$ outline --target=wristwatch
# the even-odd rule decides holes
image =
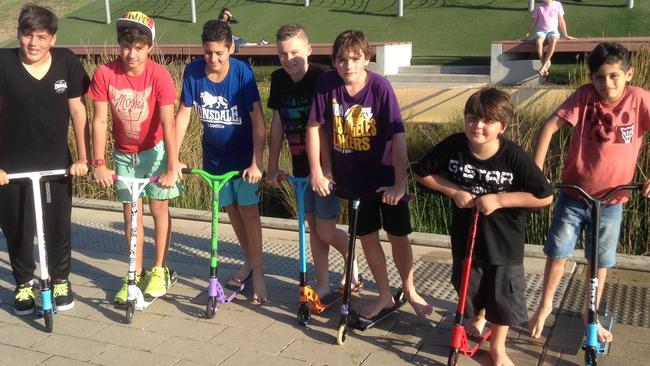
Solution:
[[[91,162],[91,166],[95,169],[105,165],[105,160],[103,159],[93,159]]]

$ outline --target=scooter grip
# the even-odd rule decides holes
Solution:
[[[187,168],[182,168],[181,171],[183,174],[192,174],[192,168],[189,168],[185,167]]]

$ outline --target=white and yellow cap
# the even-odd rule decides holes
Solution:
[[[126,27],[136,27],[151,37],[152,41],[155,39],[155,24],[153,18],[150,17],[142,12],[138,11],[130,11],[123,14],[121,18],[117,19],[116,24],[116,28],[118,29]]]

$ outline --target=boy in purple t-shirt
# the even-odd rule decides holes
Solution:
[[[378,231],[382,226],[387,233],[393,248],[394,260],[403,283],[404,294],[418,316],[424,317],[432,313],[432,306],[416,293],[413,282],[413,255],[407,236],[411,231],[408,204],[406,200],[407,162],[405,130],[396,97],[388,81],[381,76],[365,69],[371,57],[371,51],[368,41],[362,32],[351,30],[340,34],[334,42],[332,56],[336,69],[323,74],[318,83],[310,112],[307,130],[307,153],[310,164],[312,189],[321,196],[330,194],[330,173],[337,185],[341,186],[361,197],[377,192],[381,194],[381,198],[362,199],[359,209],[357,230],[370,268],[374,276],[379,292],[379,298],[359,313],[363,318],[374,318],[382,309],[394,307],[394,301],[390,290],[384,253],[379,241]],[[327,158],[321,162],[321,143],[325,143],[333,154],[331,168]]]

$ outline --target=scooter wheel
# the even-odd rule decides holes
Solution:
[[[128,302],[126,306],[126,315],[125,320],[127,324],[131,324],[134,316],[135,308],[135,304],[132,302]]]
[[[306,326],[309,323],[310,319],[310,313],[309,309],[307,305],[303,303],[301,303],[298,310],[297,317],[298,324],[302,326]]]
[[[457,349],[450,348],[448,359],[447,366],[456,366],[458,362],[459,354],[459,350]]]
[[[43,314],[45,321],[45,327],[47,332],[50,333],[53,331],[53,314],[51,310],[47,311],[46,310]]]
[[[597,354],[596,349],[592,347],[588,347],[585,351],[585,366],[597,366]]]
[[[347,337],[347,326],[346,324],[343,324],[339,325],[337,336],[337,343],[338,345],[342,345],[344,344]]]
[[[205,314],[207,319],[213,319],[216,314],[216,298],[211,296],[208,299],[206,306]]]

